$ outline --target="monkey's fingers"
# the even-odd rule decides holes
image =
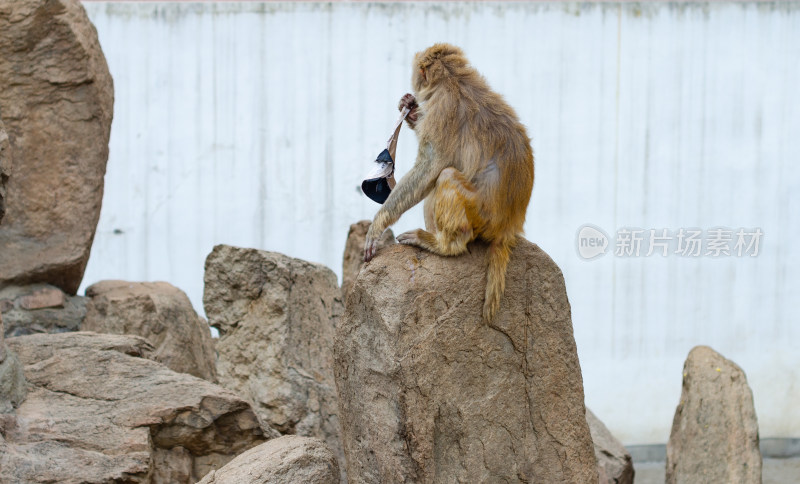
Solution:
[[[403,112],[403,109],[408,108],[409,110],[413,110],[417,107],[417,103],[415,98],[413,94],[408,93],[402,96],[400,101],[398,105],[398,110]]]
[[[374,239],[368,236],[366,240],[365,246],[364,259],[365,262],[369,262],[374,256],[377,248],[377,241]]]

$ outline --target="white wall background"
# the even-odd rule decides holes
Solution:
[[[680,392],[682,363],[692,346],[706,343],[744,367],[753,388],[762,437],[800,437],[800,328],[795,305],[800,295],[800,95],[800,3],[627,4],[509,3],[384,4],[366,3],[85,3],[98,31],[115,83],[116,101],[103,209],[85,283],[106,279],[166,280],[184,289],[201,312],[204,258],[215,244],[223,243],[277,251],[328,265],[341,276],[341,257],[349,223],[374,216],[377,206],[356,190],[396,119],[396,101],[408,89],[412,54],[437,40],[462,45],[472,62],[517,110],[533,138],[537,172],[525,232],[561,265],[567,282],[588,404],[626,444],[666,442]],[[605,257],[586,262],[576,254],[576,230],[584,223],[593,223],[613,235],[617,228],[758,227],[765,233],[758,258]],[[417,141],[407,128],[400,136],[398,159],[401,175],[413,164]],[[395,228],[396,233],[422,225],[421,210],[413,210]]]

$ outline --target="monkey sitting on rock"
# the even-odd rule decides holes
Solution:
[[[460,48],[447,44],[436,44],[416,54],[413,62],[412,83],[414,94],[406,94],[400,100],[399,109],[410,108],[407,124],[418,133],[419,149],[415,165],[396,185],[376,215],[366,236],[365,262],[374,257],[381,234],[405,212],[424,199],[425,230],[418,229],[397,236],[397,242],[416,246],[442,256],[455,256],[466,252],[468,243],[479,238],[489,243],[487,277],[483,315],[487,321],[492,321],[498,309],[505,286],[505,274],[511,252],[522,230],[534,180],[533,153],[526,130],[513,110],[500,95],[491,90],[486,81],[468,62]]]

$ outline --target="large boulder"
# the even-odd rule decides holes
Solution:
[[[189,299],[183,291],[165,282],[131,282],[110,280],[97,283],[87,288],[86,294],[90,299],[87,305],[86,314],[81,330],[101,333],[138,335],[148,340],[155,348],[154,358],[176,372],[187,373],[216,383],[216,357],[208,323],[195,312]]]
[[[346,295],[364,264],[364,251],[367,232],[371,224],[371,220],[362,220],[356,223],[351,224],[349,230],[343,255],[342,274],[342,294]],[[382,249],[396,243],[395,238],[391,229],[387,229],[382,235],[378,242],[378,248]]]
[[[221,384],[250,400],[263,420],[282,433],[323,438],[339,458],[343,458],[340,435],[336,389],[333,377],[333,340],[334,328],[342,310],[341,296],[335,274],[326,267],[271,252],[217,245],[206,259],[204,305],[211,325],[219,329],[220,337],[216,345],[218,353],[218,377]]]
[[[3,315],[5,326],[5,336],[10,337],[41,333],[55,333],[75,331],[79,330],[86,314],[86,306],[87,298],[80,296],[69,296],[57,287],[47,284],[38,283],[24,286],[10,286],[0,289],[0,311]]]
[[[747,382],[745,374],[740,367],[707,346],[697,346],[691,350],[684,365],[681,399],[675,413],[667,450],[666,480],[667,484],[761,483],[762,458],[759,447],[758,425],[751,390]]]
[[[340,473],[336,458],[322,440],[314,438],[295,436],[283,436],[260,445],[249,450],[240,455],[219,470],[211,472],[198,484],[338,484],[340,480]]]
[[[2,121],[0,117],[0,223],[2,222],[6,209],[6,186],[11,173],[11,160],[9,139]]]
[[[504,297],[494,323],[488,324],[482,317],[487,247],[482,243],[471,244],[469,253],[456,257],[441,257],[403,244],[384,249],[362,269],[349,293],[344,316],[335,335],[335,367],[348,475],[352,482],[375,483],[418,482],[548,482],[597,483],[598,476],[589,428],[586,422],[582,381],[564,280],[560,269],[539,247],[522,239],[511,256]]]
[[[619,440],[615,438],[605,425],[592,411],[587,408],[586,417],[593,442],[600,484],[633,484],[635,474],[631,455]]]
[[[178,484],[196,482],[211,470],[221,467],[239,453],[263,442],[267,436],[251,406],[232,392],[199,378],[173,371],[150,359],[154,348],[141,337],[78,332],[73,333],[33,335],[7,339],[7,345],[20,356],[28,383],[28,396],[15,413],[0,418],[0,482],[52,483],[93,483],[110,482]]]
[[[6,214],[0,229],[0,285],[45,282],[58,286],[71,295],[76,293],[82,278],[100,213],[113,105],[113,85],[95,30],[78,0],[0,0],[0,109],[10,141],[10,150],[14,165],[13,176],[8,180]]]

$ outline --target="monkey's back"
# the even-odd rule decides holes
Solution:
[[[462,172],[467,179],[471,181],[480,194],[482,218],[487,222],[480,235],[487,240],[521,233],[534,182],[534,163],[532,150],[527,132],[514,111],[501,96],[490,89],[480,74],[473,70],[472,75],[459,77],[458,85],[438,90],[427,100],[428,107],[417,129],[420,143],[430,143],[437,155],[442,158],[445,166],[451,166]]]

